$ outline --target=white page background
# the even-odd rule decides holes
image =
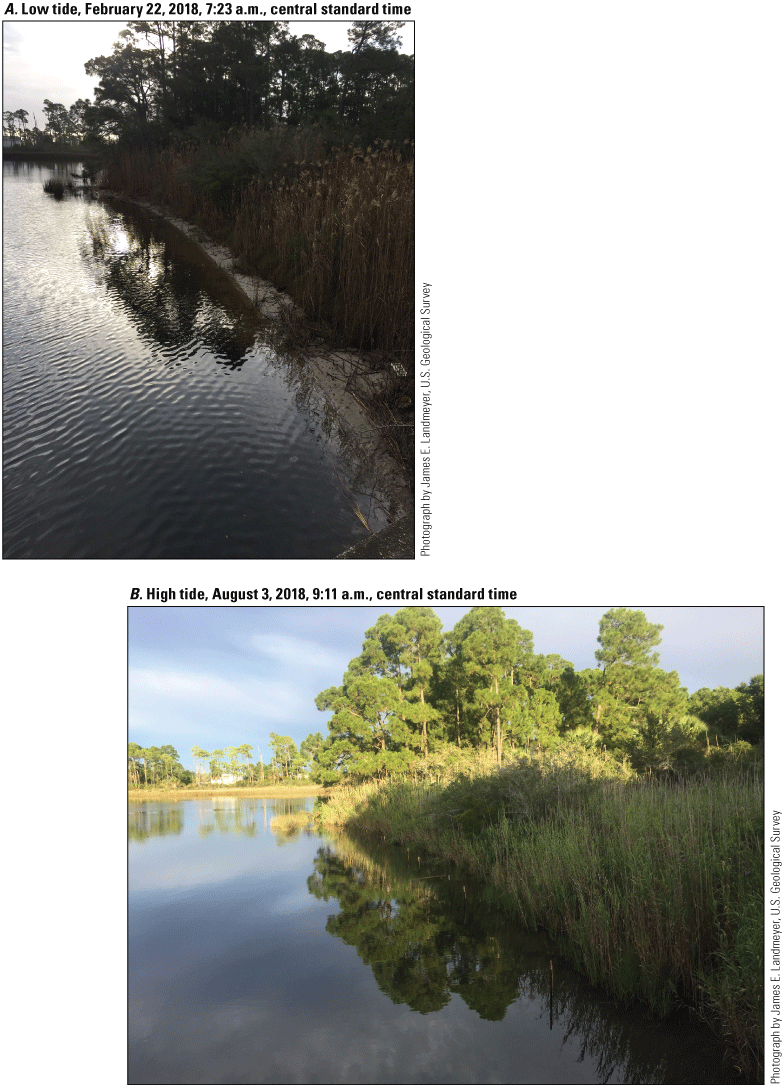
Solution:
[[[333,587],[355,590],[497,587],[518,592],[516,603],[535,605],[647,602],[660,605],[767,604],[770,766],[776,756],[777,660],[778,378],[780,359],[780,17],[778,4],[550,2],[454,6],[423,0],[415,5],[417,66],[417,300],[424,280],[432,284],[432,557],[414,562],[3,561],[6,770],[9,795],[7,959],[14,991],[12,1071],[104,1082],[125,1081],[125,877],[126,611],[131,587]],[[781,795],[769,774],[767,805]]]

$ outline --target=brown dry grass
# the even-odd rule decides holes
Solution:
[[[156,801],[160,800],[173,801],[221,796],[238,796],[250,798],[303,798],[323,794],[323,788],[315,784],[299,786],[279,786],[235,788],[227,787],[185,789],[181,788],[138,790],[128,790],[128,802]]]
[[[277,274],[298,303],[317,320],[325,321],[358,347],[405,353],[411,333],[414,236],[413,163],[387,147],[376,145],[362,153],[342,149],[328,160],[313,162],[269,192],[263,182],[253,182],[244,190],[238,216],[236,241],[242,258],[251,266],[259,253],[274,254]]]
[[[342,148],[328,156],[318,144],[299,147],[293,138],[283,150],[276,146],[265,149],[259,133],[239,131],[229,134],[220,147],[178,147],[156,152],[142,148],[117,154],[104,170],[105,185],[128,196],[159,202],[229,245],[247,270],[258,273],[289,293],[310,317],[325,323],[350,345],[386,352],[402,367],[412,369],[414,245],[414,161],[379,140],[366,149]],[[262,167],[263,153],[270,155],[279,171],[272,179]]]
[[[412,144],[401,152],[378,140],[368,148],[344,147],[328,154],[317,134],[280,135],[243,129],[229,132],[219,147],[204,145],[178,146],[157,152],[147,149],[124,150],[103,167],[103,184],[117,193],[158,204],[199,227],[234,253],[237,269],[267,280],[290,295],[298,308],[277,322],[267,337],[272,348],[300,356],[325,349],[359,348],[355,372],[372,372],[375,394],[361,398],[403,476],[412,484],[414,453],[413,399],[414,165]]]

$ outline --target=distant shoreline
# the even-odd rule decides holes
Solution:
[[[324,793],[324,788],[315,784],[298,786],[274,785],[276,786],[235,788],[222,786],[211,788],[185,789],[180,788],[128,791],[128,802],[134,802],[207,798],[221,796],[229,796],[281,798],[310,797]]]
[[[49,160],[64,160],[80,161],[88,159],[97,159],[97,152],[83,151],[76,149],[69,150],[57,149],[29,149],[3,148],[3,159],[16,160],[44,161]]]

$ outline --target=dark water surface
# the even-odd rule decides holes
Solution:
[[[273,815],[312,806],[313,801],[224,798],[129,806],[129,1082],[136,1083],[375,1082],[612,1082],[729,1083],[720,1065],[718,1046],[703,1032],[682,1021],[658,1021],[638,1008],[619,1006],[581,980],[537,937],[522,931],[477,898],[476,890],[440,869],[422,866],[402,848],[374,851],[306,830],[288,837],[271,831]],[[549,962],[555,963],[552,996]]]
[[[58,200],[42,191],[43,180],[82,172],[80,164],[3,163],[4,224],[3,363],[4,386],[4,557],[24,558],[330,558],[368,535],[350,503],[355,503],[375,531],[389,521],[375,495],[374,465],[366,462],[317,390],[308,385],[306,369],[284,360],[263,344],[263,327],[229,281],[175,231],[141,213],[122,211],[85,193]]]

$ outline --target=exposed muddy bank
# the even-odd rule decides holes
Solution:
[[[413,558],[415,554],[415,524],[414,515],[412,512],[402,518],[338,555],[336,559],[355,560],[369,560],[403,558]]]
[[[411,486],[389,447],[387,430],[400,426],[413,426],[412,409],[408,417],[378,417],[377,402],[387,378],[384,358],[346,348],[332,351],[314,338],[303,344],[297,341],[291,360],[305,366],[309,376],[333,408],[341,422],[352,434],[363,455],[373,462],[392,520],[389,527],[337,556],[412,559],[415,552]],[[101,197],[117,203],[133,205],[164,221],[182,235],[188,247],[222,272],[225,279],[231,283],[238,300],[268,324],[270,342],[285,339],[285,322],[306,326],[306,318],[289,296],[267,281],[237,270],[235,258],[228,248],[217,243],[200,228],[177,217],[168,209],[144,200],[133,199],[103,189]]]

